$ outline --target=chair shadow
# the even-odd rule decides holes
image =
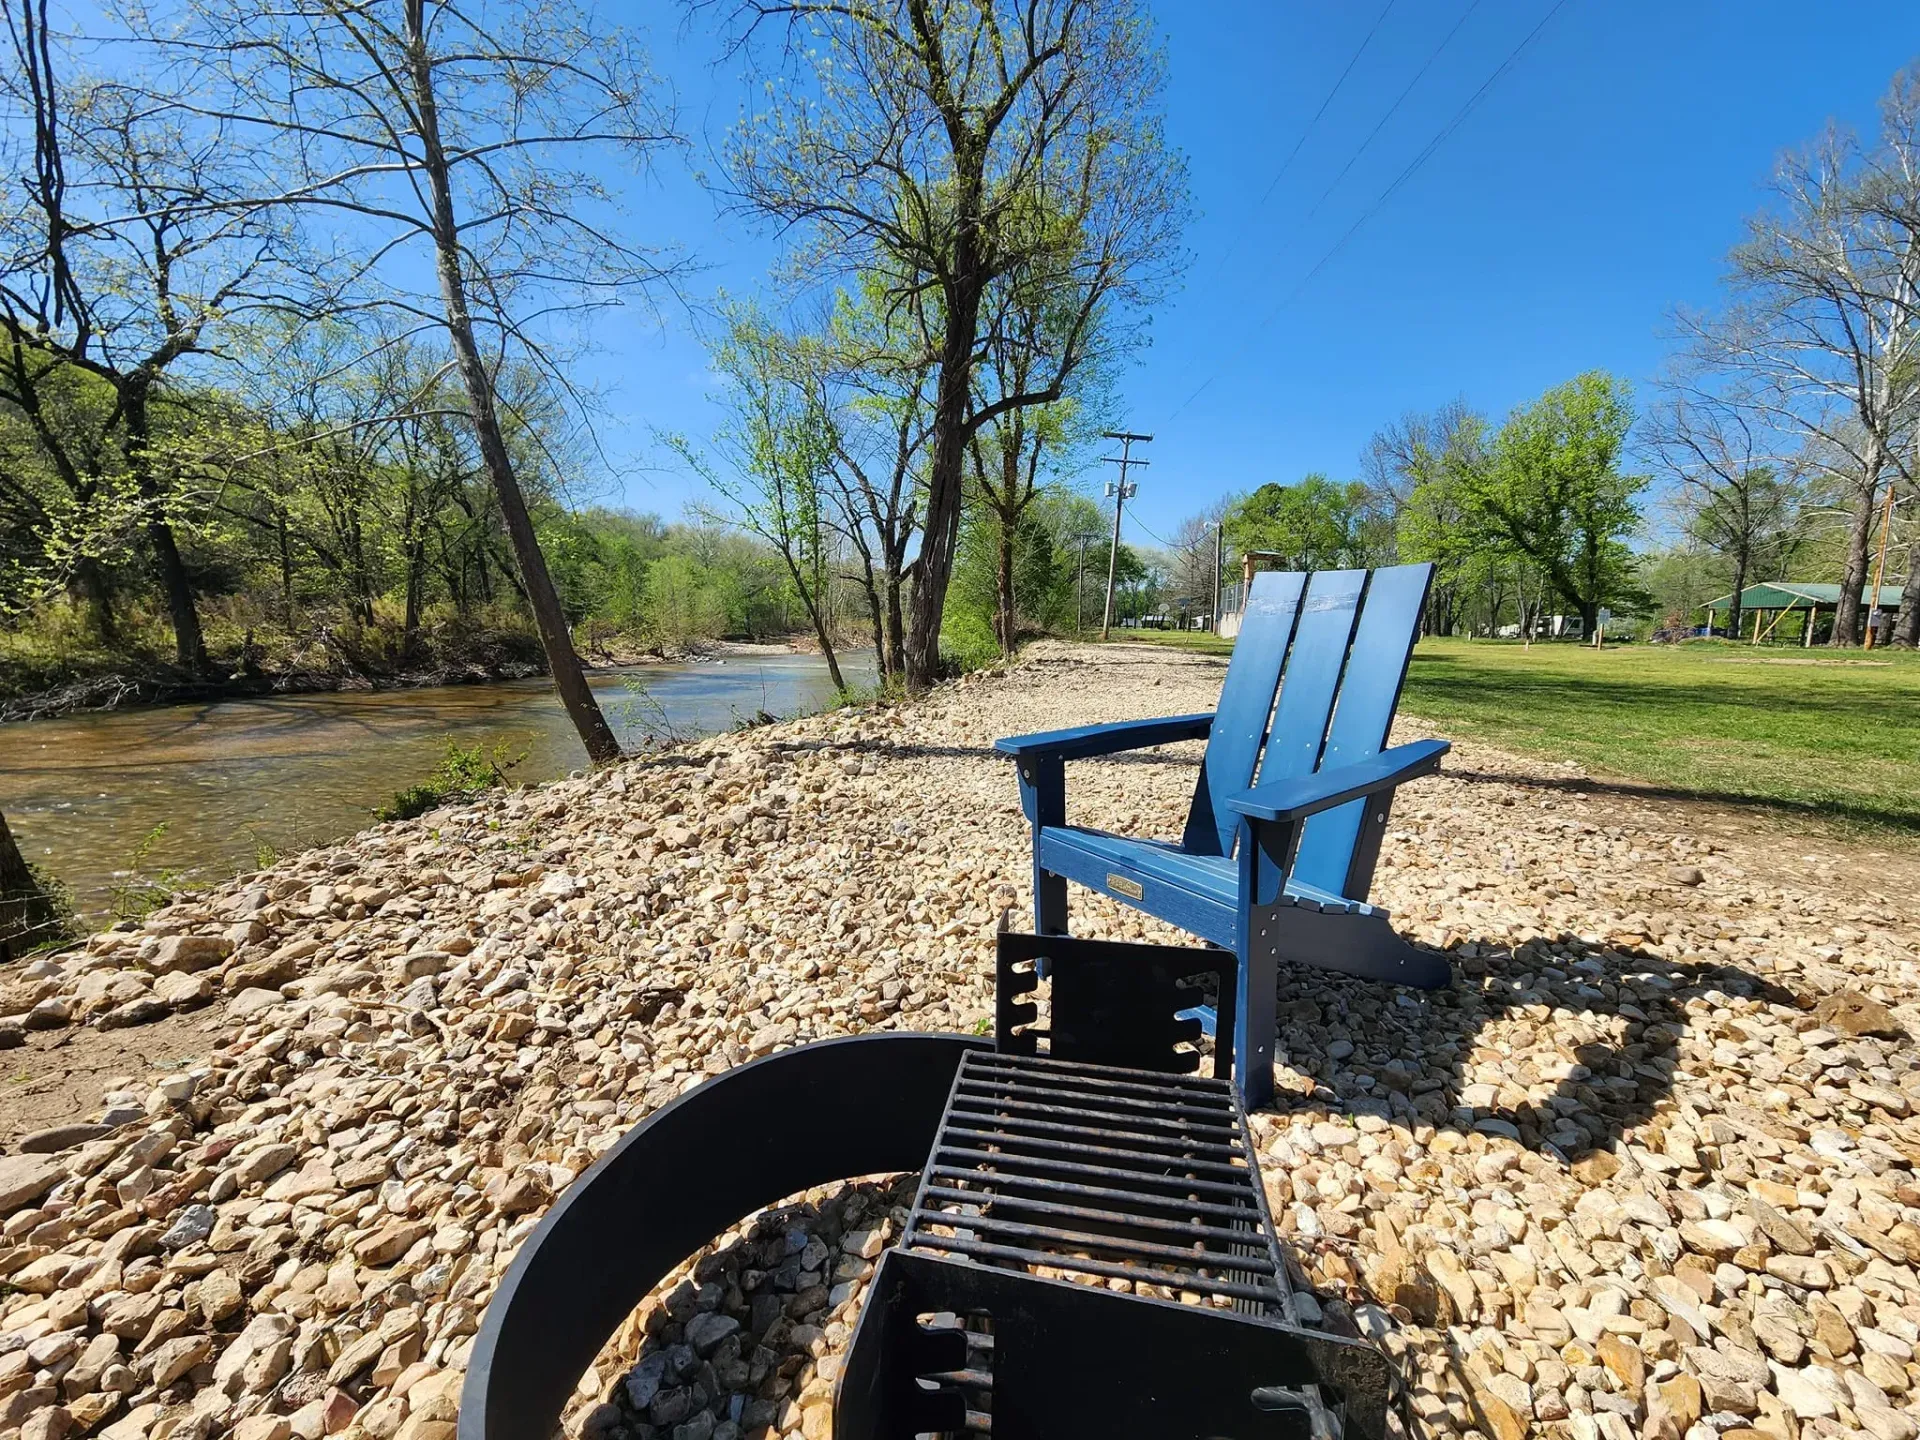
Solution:
[[[1629,1132],[1650,1120],[1673,1094],[1689,1023],[1687,1002],[1717,994],[1800,1010],[1807,1002],[1776,984],[1733,965],[1679,961],[1636,950],[1580,948],[1580,954],[1541,955],[1537,939],[1517,955],[1487,944],[1490,958],[1466,965],[1485,974],[1457,974],[1453,987],[1437,992],[1409,992],[1299,967],[1282,968],[1278,1040],[1287,1064],[1313,1088],[1276,1097],[1275,1109],[1314,1106],[1385,1118],[1392,1123],[1501,1135],[1569,1163],[1597,1150],[1611,1150]],[[1523,1057],[1486,1047],[1492,1022],[1531,1008],[1539,1032]],[[1480,1064],[1502,1075],[1498,1083],[1474,1078]]]
[[[1871,824],[1903,832],[1920,831],[1920,818],[1908,813],[1842,800],[1812,802],[1707,788],[1666,786],[1643,782],[1603,780],[1587,776],[1541,776],[1449,766],[1444,772],[1447,778],[1470,784],[1491,784],[1571,794],[1612,796],[1635,801],[1667,801],[1755,811],[1788,819],[1813,819]]]

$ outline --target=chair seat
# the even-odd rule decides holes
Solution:
[[[1084,827],[1043,827],[1038,834],[1041,867],[1229,948],[1235,945],[1234,921],[1238,906],[1238,865],[1231,857],[1191,853],[1169,842],[1123,836]],[[1334,913],[1376,914],[1379,908],[1346,899],[1301,881],[1290,879],[1283,895],[1287,903]]]

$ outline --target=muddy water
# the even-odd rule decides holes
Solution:
[[[399,789],[426,778],[452,741],[519,758],[511,780],[553,779],[585,764],[585,753],[548,681],[365,693],[334,693],[133,710],[0,726],[0,807],[26,854],[69,886],[79,909],[95,918],[108,911],[132,872],[209,883],[258,866],[261,860],[339,838],[373,823],[371,811]],[[773,655],[595,674],[595,691],[624,744],[715,733],[762,711],[784,716],[822,708],[833,696],[824,664],[814,656]],[[872,680],[871,657],[853,656],[842,662],[852,684]]]

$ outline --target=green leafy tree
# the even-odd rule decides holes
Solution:
[[[725,633],[729,621],[727,596],[704,565],[687,553],[673,553],[653,563],[646,572],[643,599],[647,623],[658,644],[683,649],[699,641],[713,639]]]
[[[1649,477],[1621,471],[1633,418],[1628,385],[1597,370],[1583,374],[1512,413],[1495,437],[1485,466],[1467,470],[1461,492],[1466,522],[1486,541],[1510,547],[1536,566],[1550,588],[1581,618],[1587,635],[1595,632],[1601,607],[1641,608],[1650,602],[1637,583],[1634,558],[1625,541],[1641,523],[1637,502]]]
[[[1360,482],[1336,482],[1319,473],[1311,473],[1293,485],[1265,484],[1231,504],[1224,520],[1226,539],[1236,552],[1262,551],[1280,556],[1283,568],[1299,571],[1369,566],[1381,557],[1391,539],[1366,485]]]

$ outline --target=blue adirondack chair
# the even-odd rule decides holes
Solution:
[[[1427,739],[1384,750],[1433,568],[1423,564],[1364,571],[1264,572],[1253,579],[1216,713],[1092,726],[999,740],[996,749],[1017,759],[1023,811],[1032,825],[1036,934],[1067,934],[1067,881],[1093,888],[1237,954],[1238,994],[1234,1014],[1234,1076],[1249,1105],[1270,1100],[1280,960],[1423,988],[1441,988],[1452,976],[1444,958],[1415,948],[1392,931],[1385,910],[1365,903],[1395,788],[1438,769],[1449,742]],[[1122,836],[1066,823],[1064,763],[1203,737],[1209,741],[1184,834],[1179,843]]]

